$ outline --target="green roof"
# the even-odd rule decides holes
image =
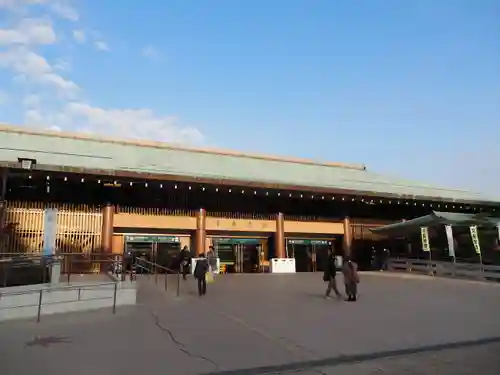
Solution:
[[[496,227],[500,222],[500,218],[490,216],[484,213],[476,214],[455,213],[434,211],[431,214],[402,222],[391,224],[385,226],[369,229],[374,233],[391,236],[405,235],[419,231],[421,227],[433,227],[447,225],[451,225],[457,227],[467,227],[473,225],[492,228]]]
[[[368,171],[364,166],[326,163],[317,163],[309,161],[200,149],[194,149],[152,142],[135,142],[96,138],[83,135],[29,130],[17,127],[0,126],[0,161],[4,166],[19,162],[17,158],[29,158],[36,159],[38,164],[104,171],[114,174],[120,172],[164,175],[211,180],[250,184],[276,187],[282,189],[290,188],[328,192],[335,194],[347,193],[401,199],[422,199],[451,202],[496,204],[500,202],[500,198],[458,189],[439,188],[424,184],[389,177]]]

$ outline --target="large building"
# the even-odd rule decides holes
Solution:
[[[312,259],[319,263],[329,247],[341,254],[350,254],[363,263],[367,248],[386,245],[387,240],[372,233],[370,228],[441,211],[468,213],[494,212],[500,208],[500,200],[463,190],[437,188],[424,184],[391,178],[371,172],[363,165],[318,162],[217,150],[191,148],[153,142],[138,142],[99,138],[83,135],[0,126],[0,167],[2,171],[2,252],[41,252],[43,244],[44,209],[48,207],[58,208],[56,248],[62,252],[104,252],[145,251],[164,261],[184,244],[197,253],[203,253],[210,244],[215,247],[223,264],[236,273],[264,268],[270,258],[296,257],[298,270],[310,270]]]

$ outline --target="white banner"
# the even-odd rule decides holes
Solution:
[[[477,230],[477,226],[470,226],[470,231],[471,237],[475,250],[478,255],[481,255],[481,250],[479,242],[478,232]]]
[[[422,250],[425,252],[430,252],[429,236],[427,227],[421,227],[421,232]]]
[[[446,225],[445,228],[448,245],[449,254],[451,257],[455,257],[454,241],[452,227],[451,225]]]

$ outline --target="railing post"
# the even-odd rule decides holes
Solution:
[[[114,286],[113,303],[113,314],[116,314],[116,309],[117,293],[117,284],[115,281]]]
[[[43,294],[43,290],[42,288],[39,292],[38,310],[37,313],[37,323],[39,323],[41,319],[41,314],[42,302]]]
[[[168,273],[165,269],[164,276],[164,286],[166,292],[168,289]]]
[[[158,268],[156,263],[154,263],[154,267],[153,265],[154,269],[155,277],[155,284],[159,283],[158,282]]]
[[[4,274],[3,287],[6,287],[8,282],[8,276],[10,267],[8,262],[5,262],[4,265]]]
[[[67,280],[67,284],[70,284],[71,272],[71,265],[70,256],[66,255],[66,264]]]
[[[176,294],[178,298],[180,295],[180,272],[178,272],[177,275],[177,289]]]

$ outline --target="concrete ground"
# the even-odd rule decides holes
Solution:
[[[162,277],[156,286],[153,279],[139,278],[138,306],[119,308],[115,316],[108,310],[43,317],[40,324],[29,321],[0,323],[0,374],[72,375],[187,374],[251,375],[295,372],[302,375],[317,374],[361,375],[370,374],[464,374],[499,375],[500,369],[500,286],[495,284],[381,274],[365,274],[362,278],[359,302],[353,303],[321,298],[325,287],[320,273],[288,275],[231,275],[218,277],[214,284],[210,284],[207,297],[197,298],[195,282],[191,279],[181,284],[181,297],[175,297],[175,276],[169,279],[169,291],[163,291]]]

